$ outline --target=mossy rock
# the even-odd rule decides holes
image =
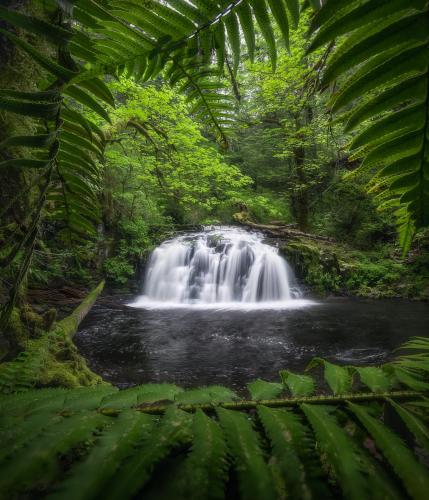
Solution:
[[[335,252],[325,248],[321,248],[312,243],[301,240],[288,243],[281,248],[281,250],[294,270],[299,280],[312,288],[315,292],[323,294],[330,292],[335,292],[339,290],[341,282],[341,268],[340,263]]]
[[[37,313],[32,309],[30,305],[26,304],[21,308],[21,316],[22,322],[26,327],[31,337],[36,337],[40,336],[43,332],[45,328],[45,322],[42,316]]]
[[[22,321],[20,311],[18,308],[14,308],[11,313],[9,320],[4,332],[2,332],[5,339],[10,343],[10,347],[13,349],[17,347],[20,349],[24,349],[28,340],[29,335],[27,330],[24,325]]]

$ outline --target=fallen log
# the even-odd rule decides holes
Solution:
[[[12,393],[27,389],[36,385],[43,386],[60,386],[77,387],[81,385],[92,385],[102,383],[101,378],[88,368],[85,361],[79,354],[72,340],[81,322],[91,309],[104,287],[104,280],[96,288],[92,290],[75,310],[68,316],[62,320],[54,323],[51,329],[42,333],[39,337],[28,341],[26,346],[26,350],[20,353],[14,360],[0,364],[0,393]]]
[[[103,289],[105,284],[104,279],[96,288],[91,291],[76,309],[68,316],[56,324],[57,327],[63,330],[66,335],[71,339],[77,331],[79,325],[88,313],[96,301]]]
[[[333,243],[335,240],[329,237],[304,232],[294,229],[292,229],[290,225],[272,225],[258,224],[248,220],[244,213],[236,213],[233,217],[239,224],[262,232],[271,237],[277,237],[291,239],[298,239],[303,238]]]

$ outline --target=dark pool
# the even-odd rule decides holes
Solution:
[[[316,305],[300,309],[243,311],[174,309],[154,310],[135,309],[119,305],[96,305],[82,324],[75,341],[91,368],[109,381],[121,387],[148,382],[173,382],[186,387],[214,384],[221,384],[237,388],[258,377],[268,380],[276,380],[280,369],[302,370],[313,356],[318,356],[345,364],[377,364],[392,358],[392,351],[411,336],[429,336],[429,304],[399,300],[381,300],[336,298],[318,302]]]

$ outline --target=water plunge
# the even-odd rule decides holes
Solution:
[[[148,264],[144,285],[144,295],[131,305],[144,308],[152,303],[194,305],[283,303],[299,298],[301,294],[296,284],[292,270],[276,248],[263,243],[263,237],[260,233],[249,232],[236,228],[215,228],[196,233],[179,236],[160,245],[152,254]]]

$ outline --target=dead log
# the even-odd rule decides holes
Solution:
[[[304,232],[294,229],[292,229],[290,225],[282,225],[258,224],[248,220],[246,214],[242,213],[238,213],[233,216],[238,223],[249,228],[258,230],[271,237],[277,238],[294,239],[299,239],[303,238],[331,243],[335,242],[334,238]]]
[[[91,291],[76,309],[68,316],[62,320],[58,322],[55,326],[63,331],[67,336],[67,337],[72,338],[77,331],[79,325],[88,313],[96,301],[98,297],[102,291],[104,287],[105,282],[103,280],[95,289]]]

